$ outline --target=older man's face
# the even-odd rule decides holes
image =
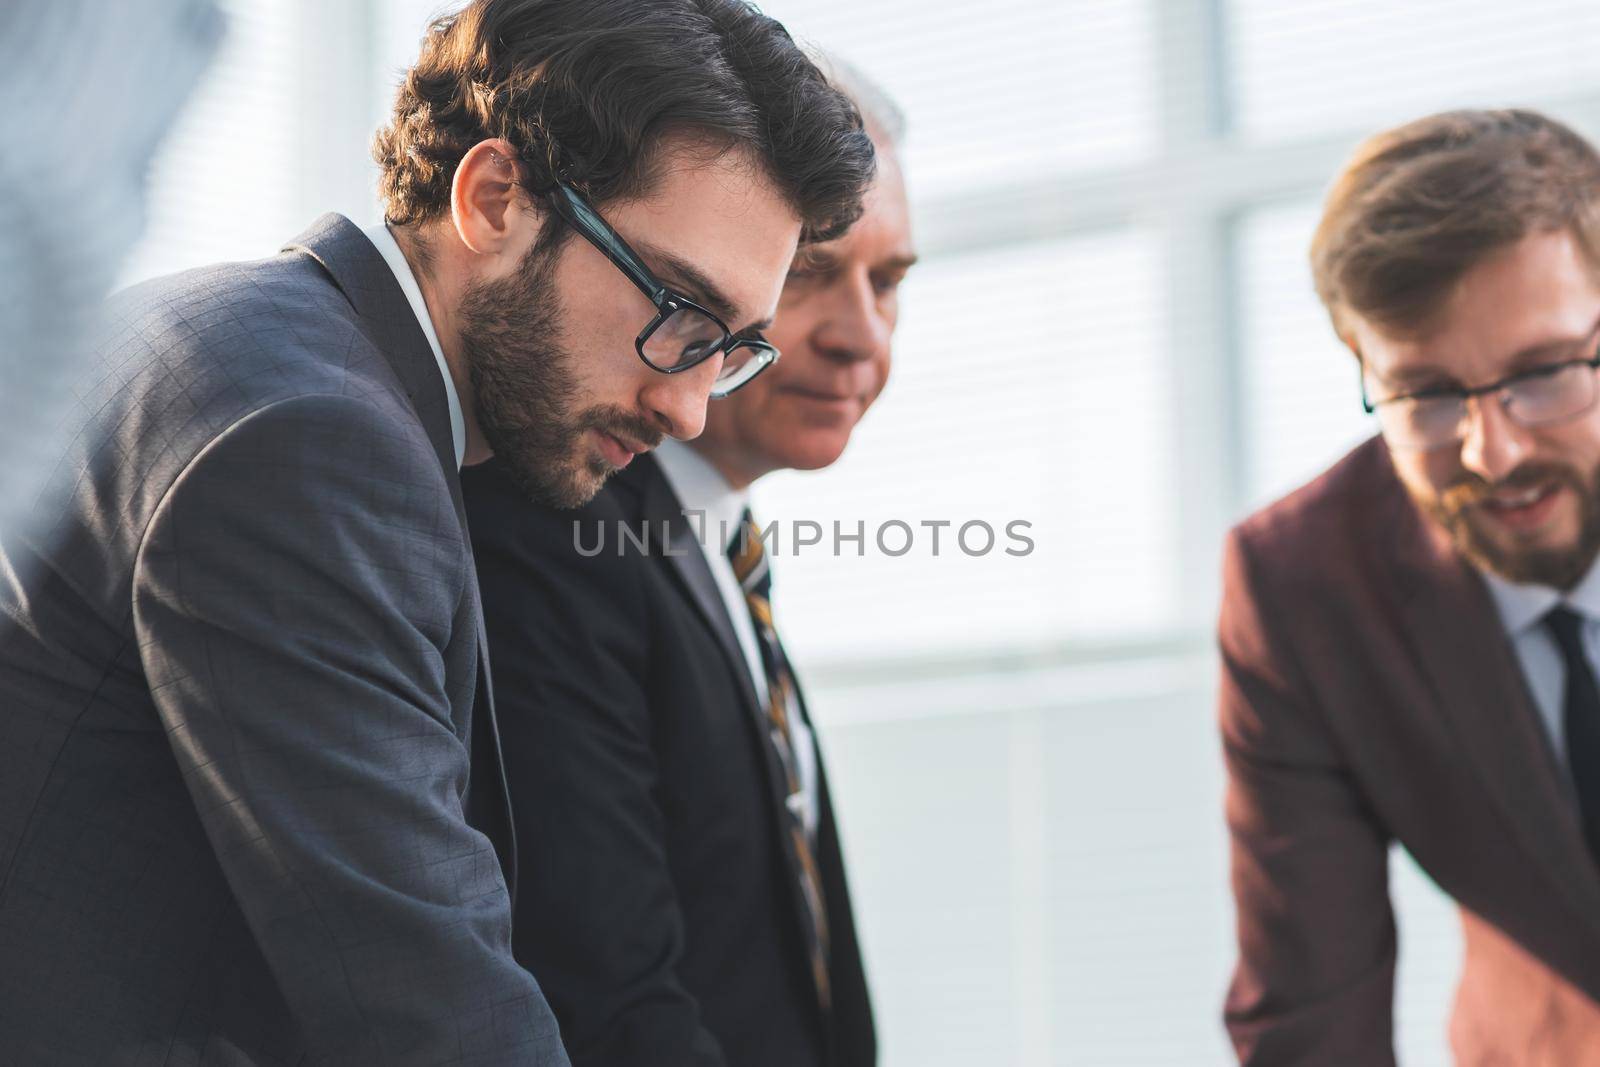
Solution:
[[[894,151],[879,142],[879,176],[865,199],[863,217],[840,239],[802,249],[786,280],[775,321],[766,336],[783,353],[776,364],[738,393],[709,405],[704,435],[694,444],[722,470],[744,484],[777,469],[818,469],[832,464],[843,452],[856,425],[884,388],[890,371],[890,344],[898,313],[898,287],[915,259],[905,187]]]

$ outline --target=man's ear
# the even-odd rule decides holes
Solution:
[[[505,139],[495,138],[481,141],[467,152],[455,172],[451,193],[451,212],[453,225],[463,244],[475,254],[491,256],[513,251],[520,255],[530,201],[520,184],[516,150]]]

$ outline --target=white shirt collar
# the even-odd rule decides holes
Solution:
[[[1600,619],[1600,560],[1597,560],[1576,586],[1566,595],[1548,586],[1514,583],[1488,571],[1481,571],[1504,627],[1509,635],[1514,638],[1539,623],[1550,610],[1562,602],[1588,619]]]
[[[464,416],[458,395],[433,324],[414,274],[399,245],[385,222],[363,230],[390,268],[410,304],[434,355],[443,380],[447,398],[455,454],[458,470],[464,461],[466,442]]]
[[[733,489],[711,463],[692,447],[675,439],[666,439],[654,450],[654,454],[676,496],[697,532],[703,531],[703,544],[709,554],[713,550],[725,553],[727,546],[737,536],[743,513],[749,502],[749,491]],[[702,522],[695,512],[705,515]]]

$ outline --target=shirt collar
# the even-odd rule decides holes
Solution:
[[[689,445],[674,439],[666,439],[654,451],[654,455],[683,509],[697,530],[702,531],[702,544],[709,551],[713,546],[723,553],[737,535],[743,514],[749,503],[748,490],[735,490],[707,459]],[[702,523],[695,512],[705,515]]]
[[[433,324],[414,274],[399,245],[384,221],[363,230],[390,268],[410,304],[434,355],[445,386],[455,454],[458,470],[464,461],[466,438],[463,412],[457,392]]]
[[[1564,603],[1586,618],[1600,619],[1600,560],[1597,560],[1576,586],[1566,594],[1548,586],[1514,583],[1487,570],[1482,573],[1503,625],[1509,635],[1514,638],[1541,622],[1544,616],[1559,604]]]

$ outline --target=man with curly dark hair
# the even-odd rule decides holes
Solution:
[[[701,431],[708,397],[738,389],[776,357],[762,336],[799,240],[833,235],[853,219],[874,169],[871,146],[857,114],[774,23],[740,0],[479,0],[433,26],[377,144],[389,222],[366,231],[330,214],[273,260],[214,266],[143,284],[114,299],[97,370],[83,385],[40,533],[0,538],[0,1063],[565,1064],[556,1024],[537,983],[512,957],[510,907],[517,871],[459,468],[497,453],[524,492],[550,502],[581,502],[637,451]],[[535,856],[523,861],[525,877],[569,857]]]
[[[888,380],[900,282],[916,258],[898,145],[903,118],[885,94],[852,68],[826,60],[832,78],[857,101],[878,149],[879,169],[860,218],[841,238],[808,246],[792,265],[770,336],[786,353],[770,373],[709,411],[705,433],[690,444],[670,440],[614,478],[583,509],[563,510],[529,502],[497,460],[462,473],[496,677],[497,709],[521,855],[581,856],[581,862],[549,863],[518,883],[513,950],[541,982],[575,1067],[875,1067],[877,1040],[867,973],[858,939],[845,856],[825,765],[798,670],[779,637],[773,570],[748,506],[752,484],[778,469],[820,469],[836,461]]]

